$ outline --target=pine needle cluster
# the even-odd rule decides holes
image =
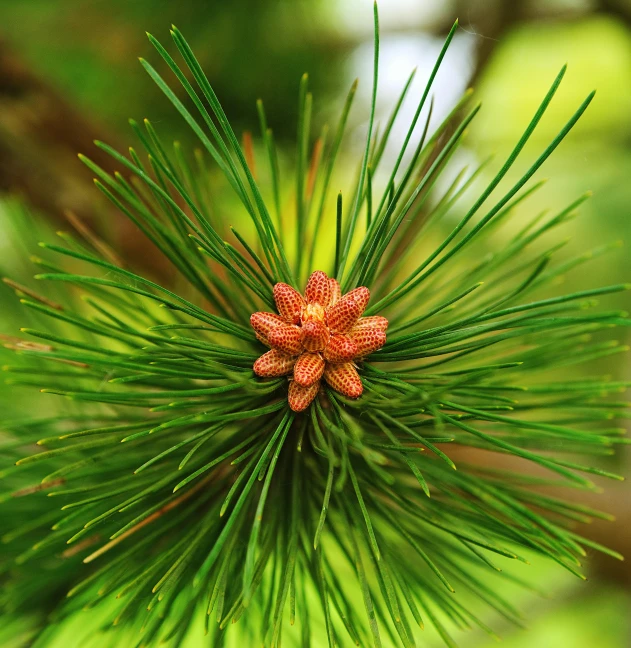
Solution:
[[[553,494],[556,487],[593,490],[592,476],[617,477],[593,464],[624,440],[615,419],[624,417],[626,404],[616,400],[628,385],[575,367],[625,350],[608,337],[612,327],[630,325],[624,313],[597,308],[598,297],[629,288],[624,284],[559,294],[559,279],[606,248],[574,258],[563,256],[556,231],[573,217],[584,196],[555,215],[540,214],[516,224],[510,217],[543,183],[530,180],[587,109],[591,94],[515,183],[506,180],[553,98],[566,70],[561,70],[513,150],[487,184],[479,186],[491,163],[453,171],[464,133],[479,111],[467,94],[440,125],[432,122],[432,84],[458,25],[452,28],[427,82],[395,164],[383,170],[384,153],[412,76],[383,128],[375,126],[379,46],[377,19],[372,104],[365,146],[353,186],[334,200],[336,165],[357,86],[353,83],[335,128],[311,141],[312,98],[306,76],[301,80],[295,174],[284,174],[262,102],[258,102],[262,145],[241,144],[188,43],[174,26],[171,32],[180,63],[151,35],[149,39],[184,91],[176,92],[149,61],[140,62],[200,141],[192,155],[176,143],[170,150],[150,122],[130,123],[141,145],[125,155],[98,141],[121,168],[112,175],[80,156],[96,177],[95,184],[178,271],[173,286],[164,286],[125,267],[96,237],[62,234],[63,244],[41,243],[58,261],[35,258],[43,291],[8,282],[42,325],[4,340],[23,360],[7,368],[13,380],[65,399],[50,415],[5,422],[2,438],[2,618],[32,617],[36,630],[28,645],[47,646],[68,619],[80,616],[97,646],[178,646],[204,626],[211,645],[318,646],[416,646],[427,623],[452,647],[453,628],[487,627],[485,607],[518,624],[520,613],[502,594],[501,582],[515,580],[502,566],[539,555],[582,577],[581,562],[589,549],[613,553],[581,535],[580,523],[607,515]],[[303,413],[288,408],[288,378],[260,378],[252,366],[265,349],[248,323],[252,312],[275,310],[273,287],[280,281],[301,290],[314,269],[338,279],[343,292],[366,285],[373,296],[365,314],[386,316],[390,325],[385,346],[357,364],[364,394],[349,399],[323,382],[318,395]],[[244,218],[233,228],[216,201],[230,189]],[[50,300],[46,286],[62,284],[63,302]],[[217,188],[217,169],[224,175],[224,187]]]

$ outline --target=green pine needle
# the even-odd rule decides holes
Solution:
[[[456,171],[447,187],[443,170],[455,168],[468,126],[480,113],[467,94],[441,124],[433,124],[432,85],[458,24],[454,25],[429,77],[393,167],[383,170],[384,152],[415,73],[411,74],[381,134],[375,120],[379,67],[378,11],[375,4],[375,52],[370,121],[354,187],[333,196],[329,195],[357,85],[351,86],[336,127],[311,141],[312,98],[306,74],[300,82],[295,167],[290,175],[282,169],[262,101],[257,102],[262,144],[243,149],[210,83],[181,32],[171,29],[179,63],[152,35],[147,36],[181,88],[141,58],[141,64],[200,141],[200,151],[165,146],[155,125],[130,121],[141,146],[125,155],[98,141],[121,169],[112,175],[81,155],[97,186],[155,246],[179,275],[168,288],[119,264],[97,238],[81,241],[60,232],[61,244],[41,243],[46,259],[37,258],[39,291],[7,279],[33,323],[3,340],[18,358],[5,368],[9,384],[40,388],[47,415],[4,422],[1,444],[6,461],[1,472],[3,615],[36,617],[38,647],[75,620],[119,646],[179,646],[203,624],[212,645],[302,645],[413,645],[422,644],[424,624],[432,625],[447,645],[453,646],[452,629],[478,626],[493,636],[478,601],[517,624],[520,612],[500,593],[502,580],[513,581],[510,564],[544,556],[582,579],[581,563],[589,550],[623,558],[581,534],[580,524],[611,516],[582,505],[580,491],[597,489],[590,476],[619,479],[599,462],[626,441],[617,421],[629,416],[622,395],[630,384],[595,374],[601,361],[627,349],[610,338],[612,328],[631,326],[627,313],[597,308],[599,298],[631,288],[629,283],[558,293],[558,278],[611,248],[606,245],[574,258],[563,257],[558,233],[587,195],[554,215],[521,215],[516,229],[510,218],[543,183],[530,181],[589,106],[591,93],[516,183],[503,185],[554,97],[566,70],[562,69],[511,153],[484,188],[479,183],[493,161]],[[294,414],[287,404],[287,379],[257,379],[251,367],[263,350],[247,320],[253,311],[274,309],[273,284],[283,281],[301,290],[310,272],[331,267],[345,290],[367,284],[373,296],[367,313],[384,315],[391,322],[386,345],[359,365],[365,393],[355,401],[326,388],[306,413]],[[224,206],[208,197],[221,182],[233,193]],[[567,502],[549,493],[552,486],[574,488],[578,495]],[[252,155],[262,155],[259,177],[247,161]],[[422,118],[423,134],[415,140],[415,127]]]

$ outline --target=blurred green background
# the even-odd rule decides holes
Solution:
[[[96,137],[123,147],[133,140],[126,119],[149,117],[163,135],[192,144],[191,135],[135,59],[144,56],[164,71],[145,36],[146,30],[167,42],[169,24],[176,23],[194,48],[237,131],[258,133],[255,100],[264,99],[269,121],[286,160],[293,156],[298,84],[301,74],[308,70],[314,98],[314,136],[327,120],[333,124],[352,79],[360,76],[359,100],[351,116],[348,165],[355,164],[366,119],[372,60],[372,2],[368,0],[106,0],[0,0],[0,271],[26,283],[32,273],[24,243],[51,236],[56,229],[69,227],[62,214],[67,207],[77,213],[128,259],[159,278],[168,272],[122,219],[107,211],[75,153],[86,152],[108,168],[112,162],[99,156],[90,141]],[[616,240],[627,243],[579,272],[570,281],[586,286],[631,280],[631,56],[631,1],[612,0],[383,0],[380,6],[382,41],[379,117],[384,119],[412,68],[418,66],[416,84],[403,115],[409,116],[444,36],[457,16],[461,26],[436,83],[436,112],[443,116],[470,84],[484,107],[469,135],[465,154],[475,161],[508,152],[563,63],[570,64],[565,81],[524,155],[529,159],[551,139],[591,89],[597,88],[597,97],[582,121],[543,169],[552,180],[528,207],[533,210],[561,208],[590,188],[595,193],[572,226],[568,251],[582,250]],[[631,569],[600,557],[589,568],[590,582],[585,585],[546,565],[534,566],[538,587],[552,597],[544,600],[520,593],[529,631],[498,627],[508,648],[623,648],[631,645]],[[595,525],[589,536],[631,557],[631,508],[627,486],[609,482],[605,495],[588,502],[618,515],[618,523]],[[6,287],[0,287],[0,330],[11,334],[25,323]],[[6,418],[32,407],[31,395],[19,395],[0,390],[0,404]],[[620,379],[631,378],[628,358],[605,370]],[[615,470],[630,475],[629,452],[616,459]],[[462,645],[486,648],[490,640],[472,635]],[[615,305],[631,310],[628,296],[622,296]],[[403,138],[404,120],[395,128],[394,139]]]

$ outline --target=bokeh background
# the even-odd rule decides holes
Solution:
[[[133,140],[126,119],[149,117],[161,133],[193,147],[190,133],[137,62],[138,55],[157,63],[145,30],[167,41],[169,24],[176,23],[194,48],[237,131],[258,133],[255,99],[264,98],[269,121],[284,157],[290,160],[294,149],[298,82],[306,70],[315,99],[313,133],[335,119],[352,79],[361,77],[357,102],[352,113],[346,161],[352,174],[362,142],[368,106],[372,60],[372,2],[366,0],[51,0],[0,0],[0,272],[27,283],[34,271],[29,259],[38,240],[50,239],[58,229],[71,229],[63,211],[70,208],[113,246],[121,257],[159,279],[170,271],[122,217],[103,204],[75,153],[84,152],[110,170],[113,165],[91,143],[96,137],[123,148]],[[444,115],[470,85],[484,106],[468,136],[465,153],[474,161],[509,151],[562,65],[570,64],[563,85],[525,154],[542,149],[591,89],[597,88],[597,97],[576,129],[544,167],[544,174],[552,179],[528,209],[561,208],[589,189],[594,193],[570,228],[567,254],[615,241],[627,242],[574,275],[570,282],[588,286],[631,280],[631,0],[383,0],[380,7],[382,38],[378,115],[385,119],[412,68],[418,66],[415,84],[403,114],[413,115],[414,101],[456,16],[461,25],[436,83],[436,113]],[[628,564],[594,556],[587,585],[547,564],[534,564],[530,570],[545,598],[523,591],[518,594],[530,629],[498,626],[506,648],[623,648],[631,645],[631,570]],[[614,513],[619,521],[594,525],[587,535],[631,557],[631,500],[626,484],[608,483],[606,493],[587,502]],[[46,405],[10,385],[0,385],[0,410],[7,419],[24,411],[45,413]],[[0,286],[0,331],[12,334],[25,322],[8,287]],[[604,364],[601,371],[618,379],[631,379],[629,360],[618,355]],[[612,469],[631,476],[629,452],[610,460]],[[487,638],[473,634],[462,645],[480,648],[493,644]],[[611,303],[631,310],[630,297],[624,295]],[[404,118],[395,128],[394,139],[404,137]]]

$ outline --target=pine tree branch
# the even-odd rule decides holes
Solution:
[[[159,277],[168,278],[172,273],[157,251],[128,220],[102,200],[90,185],[90,174],[77,159],[77,152],[85,153],[106,170],[112,171],[116,169],[110,157],[93,144],[98,134],[103,136],[104,128],[86,117],[84,113],[65,100],[58,91],[27,67],[5,41],[0,41],[0,191],[22,196],[28,204],[53,221],[57,227],[69,228],[65,212],[71,210],[100,237],[115,247],[128,262]]]

